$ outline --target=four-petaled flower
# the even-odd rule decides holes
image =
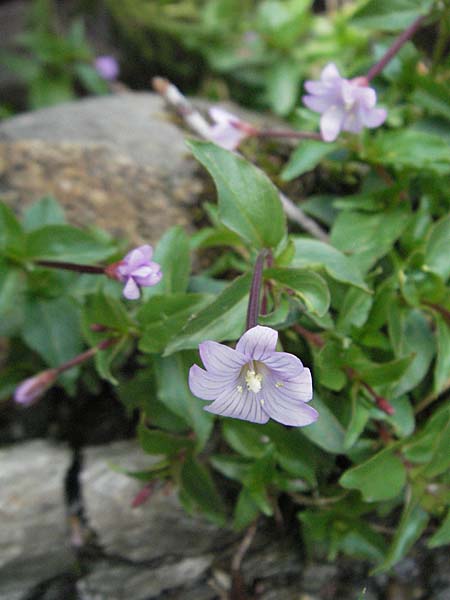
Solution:
[[[387,113],[385,109],[375,108],[376,102],[376,93],[374,89],[368,86],[367,81],[364,77],[348,80],[341,77],[335,64],[330,63],[322,71],[320,81],[305,81],[305,88],[309,94],[303,97],[304,104],[313,111],[321,113],[320,126],[322,138],[328,142],[335,141],[340,131],[347,131],[358,134],[364,127],[373,128],[380,126],[386,119]]]
[[[107,81],[112,81],[116,80],[118,76],[120,71],[118,62],[113,56],[106,55],[102,56],[98,56],[95,60],[94,65],[97,72],[101,77]]]
[[[235,349],[213,341],[202,342],[199,346],[200,355],[206,370],[196,365],[192,366],[189,373],[189,386],[192,393],[203,400],[214,400],[204,409],[210,412],[262,424],[271,418],[285,425],[304,426],[313,423],[318,417],[317,411],[306,403],[312,399],[312,384],[310,372],[295,355],[276,351],[278,332],[268,327],[256,326],[245,332],[238,342]]]
[[[140,297],[140,287],[146,287],[156,285],[162,279],[162,272],[159,264],[151,261],[153,251],[151,245],[143,245],[128,253],[123,260],[109,267],[109,275],[125,283],[123,294],[125,298],[132,300],[136,299]]]
[[[209,109],[209,115],[215,124],[210,127],[208,135],[209,139],[223,148],[229,150],[235,150],[244,139],[255,134],[256,130],[252,125],[243,121],[238,117],[219,107],[213,107]]]

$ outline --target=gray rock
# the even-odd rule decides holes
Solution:
[[[72,567],[74,558],[68,543],[66,516],[63,493],[64,478],[70,462],[70,454],[67,448],[60,446],[53,446],[46,442],[39,440],[20,445],[0,449],[0,600],[14,600],[22,597],[25,592],[42,581],[51,578]]]
[[[236,537],[226,529],[219,529],[202,518],[189,516],[180,505],[176,491],[162,486],[155,490],[148,502],[137,508],[131,508],[132,500],[142,487],[142,483],[112,469],[111,465],[119,465],[122,469],[136,470],[149,468],[157,459],[145,455],[135,442],[119,442],[106,446],[91,448],[86,451],[82,480],[83,496],[86,516],[90,527],[94,529],[98,537],[100,545],[110,554],[119,555],[133,561],[149,561],[156,558],[167,557],[176,557],[191,558],[210,553],[216,548],[230,543]]]
[[[33,201],[45,195],[53,195],[63,204],[71,222],[77,225],[94,225],[104,228],[114,235],[126,237],[133,243],[156,242],[168,227],[176,224],[189,228],[193,221],[192,208],[203,185],[196,175],[198,168],[194,160],[188,156],[185,144],[186,134],[169,120],[160,96],[149,93],[127,93],[116,95],[91,98],[31,112],[3,121],[0,125],[0,196],[18,212]]]

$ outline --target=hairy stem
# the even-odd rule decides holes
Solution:
[[[262,277],[264,262],[270,251],[267,249],[260,250],[260,252],[255,263],[248,304],[246,328],[248,330],[254,327],[258,324],[258,320],[260,304],[260,295],[262,283]]]

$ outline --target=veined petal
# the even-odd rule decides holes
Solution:
[[[140,291],[138,286],[132,277],[129,277],[125,286],[123,290],[123,296],[128,299],[130,300],[134,300],[139,298],[140,296]]]
[[[264,410],[271,418],[285,425],[294,426],[305,426],[310,424],[317,420],[318,416],[318,412],[314,408],[299,400],[292,400],[291,398],[280,393],[280,389],[270,385],[266,385],[262,393],[264,401]]]
[[[313,393],[311,373],[308,368],[304,368],[301,374],[291,379],[285,379],[276,376],[275,372],[271,373],[267,381],[266,385],[275,386],[279,394],[287,401],[296,401],[308,402],[313,398]]]
[[[236,350],[255,360],[262,360],[267,355],[275,351],[278,337],[278,332],[272,328],[261,326],[256,326],[245,332],[236,345]]]
[[[225,391],[211,404],[203,409],[207,411],[216,414],[235,418],[261,424],[267,422],[269,418],[262,406],[260,401],[255,394],[244,389],[240,391],[236,388],[230,392]]]
[[[305,369],[300,359],[292,354],[284,352],[274,352],[264,358],[263,363],[275,377],[278,377],[283,379],[290,380],[300,376]]]
[[[197,365],[194,365],[190,368],[188,384],[192,394],[204,400],[214,400],[224,392],[232,393],[233,389],[236,389],[238,384],[237,378],[228,373],[224,375],[213,374],[202,369]]]
[[[200,356],[206,369],[212,373],[223,374],[227,373],[238,375],[243,365],[248,362],[248,358],[240,352],[220,343],[213,341],[206,341],[199,344],[199,350]]]
[[[335,140],[340,132],[345,114],[344,107],[335,105],[328,108],[323,114],[320,120],[321,133],[324,141],[331,142]]]

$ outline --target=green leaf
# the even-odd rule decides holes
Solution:
[[[405,506],[399,524],[396,529],[395,535],[389,548],[385,559],[372,573],[373,575],[387,571],[406,555],[409,550],[425,529],[427,525],[429,518],[428,514],[421,508],[417,497],[413,493],[412,497]]]
[[[168,344],[198,312],[211,302],[211,296],[204,294],[189,294],[180,293],[167,295],[157,295],[150,298],[138,311],[137,318],[143,329],[142,333],[139,339],[139,349],[144,352],[155,353],[162,353]]]
[[[257,517],[260,513],[259,509],[252,497],[248,489],[243,488],[239,494],[234,513],[233,524],[234,529],[239,531],[248,527]]]
[[[441,276],[446,281],[450,275],[450,263],[449,259],[450,237],[450,215],[446,215],[434,224],[428,236],[425,251],[425,265],[430,269]]]
[[[46,225],[59,225],[65,223],[65,218],[64,211],[60,204],[51,196],[46,196],[35,202],[24,211],[23,220],[24,228],[28,231],[32,231]]]
[[[97,293],[89,296],[85,300],[82,319],[84,333],[88,340],[94,344],[109,334],[102,331],[98,333],[91,330],[91,325],[101,325],[109,329],[128,334],[129,328],[134,325],[129,315],[122,302],[116,299],[106,295],[101,291]]]
[[[352,211],[341,211],[335,222],[331,234],[331,242],[339,250],[348,254],[351,261],[365,274],[377,261],[389,251],[394,243],[400,236],[403,230],[407,226],[410,213],[409,208],[404,204],[399,207],[390,208],[376,213],[371,213]]]
[[[450,171],[450,155],[448,151],[448,144],[445,139],[434,134],[412,129],[404,129],[399,131],[380,132],[372,143],[371,154],[375,162],[390,166],[396,169],[426,170],[439,175],[447,175]]]
[[[154,429],[149,429],[143,425],[139,425],[137,430],[139,442],[144,452],[154,455],[160,455],[175,456],[179,453],[193,448],[193,441],[189,439],[178,436],[162,431]]]
[[[450,93],[447,85],[434,80],[434,78],[422,76],[416,80],[418,85],[411,98],[412,103],[423,107],[430,113],[444,118],[450,121]]]
[[[80,317],[78,308],[69,297],[61,297],[53,300],[35,299],[26,303],[25,320],[22,335],[27,345],[45,360],[48,366],[56,367],[74,357],[82,351],[82,340],[80,330]],[[73,380],[77,371],[71,370],[65,374],[66,379]]]
[[[266,76],[267,92],[267,101],[274,112],[279,115],[285,115],[292,111],[295,106],[298,96],[301,71],[297,60],[282,58],[281,57],[269,68]]]
[[[209,142],[190,141],[189,145],[194,155],[205,167],[213,177],[217,188],[219,200],[219,214],[223,223],[238,234],[255,248],[276,247],[283,238],[286,232],[286,220],[277,190],[263,172],[242,158]]]
[[[407,443],[403,446],[403,453],[406,459],[414,463],[424,464],[424,468],[422,472],[429,476],[434,476],[445,471],[450,462],[450,437],[449,433],[450,429],[450,405],[448,403],[435,412],[431,416],[422,430],[418,433]]]
[[[264,431],[273,443],[275,450],[275,458],[282,468],[291,475],[298,478],[303,478],[314,487],[317,483],[315,469],[317,452],[313,445],[308,441],[304,437],[299,429],[291,428],[288,429],[274,422],[271,422],[264,427]]]
[[[70,261],[84,263],[89,263],[106,260],[114,254],[116,250],[115,245],[110,241],[101,240],[92,234],[82,230],[66,225],[47,225],[30,233],[27,239],[27,256],[35,260],[44,259],[59,261]]]
[[[422,15],[426,14],[432,4],[431,0],[370,0],[355,12],[350,22],[357,27],[363,27],[369,29],[391,31],[395,32],[406,29],[415,19]]]
[[[6,265],[0,261],[0,336],[14,336],[23,323],[25,295],[24,296],[25,287],[25,275],[21,270],[15,269],[8,269]]]
[[[177,226],[166,231],[156,246],[152,260],[160,264],[163,273],[163,277],[159,286],[155,287],[146,288],[146,297],[153,295],[166,293],[167,294],[186,291],[188,284],[191,266],[189,239],[185,231],[181,227]]]
[[[336,329],[344,333],[350,333],[353,327],[359,328],[363,326],[367,319],[373,303],[373,296],[357,288],[352,287],[348,289],[343,301],[336,324]]]
[[[188,371],[197,358],[197,354],[192,352],[186,352],[167,357],[155,357],[154,364],[154,370],[158,385],[158,400],[172,412],[180,417],[195,431],[198,442],[198,450],[203,448],[211,433],[213,424],[213,415],[203,410],[205,403],[191,394],[188,385]]]
[[[410,355],[405,357],[382,363],[377,363],[367,360],[356,361],[352,364],[356,370],[360,378],[370,385],[377,386],[394,382],[401,378],[408,369],[414,359],[414,356]]]
[[[306,305],[307,310],[315,313],[322,317],[328,310],[330,302],[330,293],[327,285],[323,278],[317,274],[305,269],[285,268],[271,268],[264,271],[264,277],[275,281],[295,292]]]
[[[399,343],[397,343],[396,354],[401,356],[407,354],[414,353],[415,355],[413,359],[401,378],[395,385],[391,393],[393,398],[395,398],[411,390],[425,377],[435,352],[435,340],[429,324],[427,320],[421,311],[415,309],[407,311],[400,311],[400,322],[393,327],[399,328]],[[395,311],[390,318],[390,324],[393,319],[398,318]],[[390,330],[390,335],[392,340],[392,334]]]
[[[301,429],[301,433],[312,442],[321,448],[332,454],[339,454],[344,453],[344,447],[345,431],[341,424],[327,405],[322,401],[317,392],[314,392],[314,397],[310,404],[319,412],[319,418],[315,423]]]
[[[237,339],[244,332],[249,289],[252,275],[249,273],[237,278],[210,304],[205,308],[199,311],[197,315],[190,320],[180,333],[167,345],[165,356],[182,349],[198,348],[199,343],[207,339],[217,341]]]
[[[428,541],[427,545],[429,548],[433,548],[441,546],[450,544],[450,511],[449,509],[445,518],[438,529]]]
[[[335,280],[361,288],[362,290],[369,291],[364,281],[360,270],[349,258],[333,247],[323,242],[300,237],[293,237],[295,248],[295,255],[291,266],[302,268],[306,267],[314,269],[323,269]]]
[[[406,471],[401,459],[396,456],[394,447],[390,447],[383,450],[372,457],[367,461],[346,471],[341,477],[339,482],[344,488],[351,489],[356,489],[360,491],[367,502],[374,502],[388,500],[396,497],[402,490],[406,482]]]
[[[208,518],[219,526],[223,526],[225,522],[225,515],[222,502],[211,477],[205,467],[192,458],[188,458],[184,463],[181,470],[181,486],[183,491],[197,508],[201,510]]]
[[[267,487],[271,483],[274,472],[274,461],[272,453],[268,451],[260,458],[254,461],[244,479],[244,485],[248,490],[252,498],[262,513],[268,516],[273,516],[273,507],[269,497]]]
[[[252,463],[247,459],[239,456],[233,456],[228,454],[226,455],[214,455],[210,457],[210,462],[214,468],[226,477],[241,482],[247,474]]]
[[[266,451],[267,445],[270,441],[264,432],[264,427],[243,421],[227,419],[222,422],[222,430],[224,438],[229,445],[242,456],[252,458],[260,458]]]
[[[22,228],[11,209],[2,203],[0,203],[0,251],[4,252],[6,255],[14,257],[22,255],[24,250],[24,237]]]
[[[433,390],[435,394],[438,394],[444,390],[446,384],[450,377],[450,328],[445,320],[440,315],[436,314],[435,316],[435,320],[437,327],[437,357],[434,369],[434,385]]]
[[[281,177],[283,181],[289,181],[305,173],[314,169],[321,161],[325,157],[332,152],[336,150],[337,146],[336,144],[329,143],[316,140],[302,140],[299,145],[291,155],[288,162],[281,173]]]

